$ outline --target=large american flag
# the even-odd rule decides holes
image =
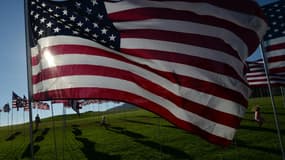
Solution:
[[[46,0],[29,0],[28,8],[32,64],[32,72],[33,96],[34,100],[96,98],[123,101],[131,103],[160,115],[178,127],[196,134],[213,143],[224,145],[230,144],[245,112],[250,91],[245,78],[245,60],[256,48],[267,27],[261,11],[257,4],[250,0],[236,1],[222,0],[218,1],[200,0],[124,0],[120,1],[80,0],[58,2]]]
[[[270,73],[285,73],[285,2],[284,0],[280,0],[280,1],[263,6],[264,13],[266,16],[268,21],[269,27],[269,29],[266,34],[264,38],[264,44],[265,54],[268,60],[268,68]]]

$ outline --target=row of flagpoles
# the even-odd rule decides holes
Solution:
[[[49,103],[54,104],[60,103],[63,104],[63,107],[70,108],[74,110],[78,115],[81,108],[82,109],[83,106],[86,106],[92,104],[100,104],[108,102],[117,103],[119,102],[114,101],[104,100],[98,99],[91,99],[87,100],[53,100]],[[29,106],[30,102],[25,96],[21,97],[16,94],[15,92],[12,92],[12,109],[16,109],[18,112],[20,108],[23,108],[24,111],[29,111],[30,107]],[[30,108],[35,109],[46,110],[50,110],[50,106],[48,102],[34,101],[36,102],[31,102],[32,107]],[[2,110],[0,107],[0,112],[10,112],[11,110],[9,103],[6,103],[2,108]]]

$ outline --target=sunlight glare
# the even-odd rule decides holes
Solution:
[[[56,65],[55,64],[54,57],[49,50],[46,50],[43,55],[44,55],[44,57],[47,62],[50,68],[51,67],[55,67]]]

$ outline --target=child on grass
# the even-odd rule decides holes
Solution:
[[[255,107],[254,116],[254,120],[258,123],[259,127],[261,127],[264,121],[264,119],[261,115],[260,111],[260,107],[258,106]]]

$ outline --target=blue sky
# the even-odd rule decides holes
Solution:
[[[5,0],[0,6],[0,15],[1,23],[0,36],[0,46],[1,50],[0,57],[0,74],[1,72],[0,81],[0,108],[2,108],[5,103],[10,103],[11,107],[11,99],[12,91],[16,92],[20,96],[27,95],[27,88],[26,55],[25,37],[24,16],[24,0]],[[13,114],[13,124],[17,123],[24,120],[23,118],[23,111],[16,112],[14,109]],[[0,115],[0,126],[7,123],[8,114],[2,112]],[[55,114],[62,114],[62,107],[55,107]],[[277,0],[257,0],[261,4],[265,4]],[[47,111],[39,113],[44,117],[52,115]],[[25,113],[25,117],[26,121],[29,114]],[[106,104],[107,108],[114,104]],[[67,113],[72,113],[71,109]],[[88,109],[93,109],[91,108],[85,108]]]

